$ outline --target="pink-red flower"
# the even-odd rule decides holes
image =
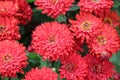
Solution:
[[[32,38],[33,38],[32,43],[31,45],[35,52],[41,55],[41,57],[42,55],[44,59],[55,60],[60,59],[58,58],[62,55],[66,55],[73,50],[74,42],[72,33],[70,32],[68,26],[64,24],[60,24],[56,22],[48,22],[46,23],[45,23],[41,25],[38,26],[33,33]]]
[[[70,28],[75,34],[76,38],[78,38],[82,41],[79,42],[84,42],[85,38],[86,40],[90,40],[89,39],[92,35],[93,37],[96,32],[96,30],[102,23],[101,19],[98,18],[89,13],[80,13],[80,15],[76,15],[76,20],[69,20],[71,24],[72,24]]]
[[[35,3],[35,4],[39,10],[42,10],[42,13],[47,14],[47,15],[53,17],[51,18],[56,18],[57,17],[61,14],[65,14],[67,10],[68,11],[71,5],[72,7],[72,3],[75,1],[73,0],[36,0]]]
[[[111,78],[114,73],[115,73],[113,64],[107,60],[102,60],[94,57],[89,54],[85,56],[85,60],[87,61],[88,67],[88,73],[85,80],[106,80],[110,78],[110,76]]]
[[[58,77],[57,73],[53,72],[52,69],[44,67],[43,67],[40,69],[36,68],[31,70],[32,71],[30,71],[25,75],[25,79],[23,80],[57,80],[58,78]]]
[[[99,15],[101,15],[104,11],[108,10],[112,7],[113,3],[113,0],[80,0],[80,3],[79,1],[78,6],[80,6],[80,10],[83,11],[93,13]]]
[[[17,2],[14,0],[15,1],[10,0],[12,1],[8,0],[3,0],[5,1],[1,0],[0,3],[0,15],[4,16],[2,15],[7,16],[11,16],[16,14],[19,9]]]
[[[30,6],[27,2],[27,0],[19,0],[21,1],[18,0],[17,2],[19,9],[17,12],[17,14],[15,14],[15,16],[19,21],[19,23],[24,24],[25,24],[29,21],[31,20],[32,14],[32,10]],[[13,0],[13,1],[14,1],[15,0]]]
[[[103,57],[104,56],[111,57],[112,54],[117,52],[120,48],[120,45],[119,36],[116,30],[112,27],[108,25],[104,24],[105,25],[101,26],[101,29],[96,30],[97,34],[92,38],[90,39],[88,44],[90,45],[88,45],[91,50],[92,53],[98,57]]]
[[[87,76],[87,70],[88,72],[86,61],[81,57],[82,56],[75,53],[71,53],[71,54],[66,56],[62,56],[60,59],[62,65],[61,66],[59,70],[60,72],[60,77],[62,78],[66,78],[66,80],[85,80],[85,76]]]
[[[24,73],[22,69],[26,67],[27,63],[27,57],[25,51],[25,47],[21,44],[18,43],[18,42],[11,40],[12,41],[6,40],[2,41],[0,41],[0,75],[2,75],[2,77],[16,77],[17,73]]]
[[[19,30],[19,26],[17,26],[18,21],[13,17],[7,17],[3,16],[5,17],[1,16],[0,17],[0,40],[6,40],[4,39],[15,40],[19,40],[20,38]]]
[[[0,15],[5,16],[11,17],[11,16],[16,18],[17,20],[18,18],[18,24],[25,24],[29,21],[31,20],[32,12],[32,10],[30,6],[27,2],[26,0],[20,0],[22,1],[16,0],[4,0],[0,1],[0,6],[1,4],[0,9]]]
[[[117,73],[117,72],[113,75],[113,79],[115,80],[119,80],[120,78],[120,73]]]
[[[120,18],[117,13],[116,11],[108,11],[110,12],[106,12],[104,13],[103,22],[110,25],[111,26],[115,28],[120,25]]]

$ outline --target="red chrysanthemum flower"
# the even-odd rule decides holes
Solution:
[[[25,47],[21,44],[17,43],[19,42],[14,41],[4,40],[5,41],[0,41],[0,73],[2,76],[3,77],[16,77],[16,74],[19,73],[24,73],[22,69],[26,67],[27,63],[27,59],[25,51]]]
[[[120,78],[120,73],[116,72],[113,76],[112,79],[117,80],[119,80]]]
[[[32,12],[32,10],[30,6],[27,2],[26,0],[19,0],[21,1],[18,0],[19,11],[18,9],[17,14],[15,14],[15,16],[19,21],[19,23],[24,24],[25,24],[29,21],[31,20]],[[15,0],[13,0],[13,1],[14,1]]]
[[[112,27],[104,24],[105,25],[101,26],[101,29],[96,30],[97,34],[89,40],[89,44],[88,42],[89,45],[88,45],[91,50],[92,53],[93,51],[93,55],[96,55],[98,57],[105,57],[103,56],[111,57],[112,53],[116,53],[120,48],[120,45],[119,36],[116,30]]]
[[[106,23],[115,28],[116,27],[120,25],[120,19],[116,11],[108,11],[110,12],[105,12],[105,14],[103,18],[103,22]]]
[[[10,39],[11,41],[11,39],[14,40],[19,40],[20,38],[19,30],[19,26],[16,26],[18,22],[14,17],[6,17],[0,16],[0,40]]]
[[[73,4],[74,0],[36,0],[35,3],[36,6],[39,6],[36,8],[43,10],[42,13],[47,14],[47,15],[52,17],[55,18],[59,16],[61,14],[65,14],[67,10],[68,12],[69,9],[71,5],[72,7],[72,2]]]
[[[17,2],[15,0],[13,1],[12,1],[8,0],[10,1],[6,0],[4,1],[0,1],[0,15],[9,16],[16,14],[19,8]]]
[[[62,65],[59,70],[60,72],[60,77],[62,78],[66,78],[66,80],[85,80],[85,76],[88,76],[86,75],[88,70],[87,69],[87,65],[84,59],[79,55],[75,53],[76,54],[71,54],[67,56],[62,56],[60,59]]]
[[[22,80],[57,80],[58,79],[58,75],[54,72],[53,73],[52,69],[44,67],[43,67],[40,69],[36,68],[31,70],[32,71],[30,71],[25,75],[25,79]]]
[[[4,1],[0,1],[0,6],[1,4],[0,9],[0,15],[4,16],[2,15],[7,16],[12,16],[13,17],[14,16],[17,20],[18,18],[19,23],[18,21],[18,24],[26,24],[27,22],[27,21],[31,20],[32,13],[32,9],[31,8],[27,2],[26,0],[20,0],[22,1],[14,0],[2,0]]]
[[[88,67],[89,71],[88,69],[88,74],[85,80],[106,80],[110,78],[110,76],[111,78],[114,73],[115,73],[113,64],[107,60],[101,60],[92,56],[89,54],[85,56],[85,60],[87,61]]]
[[[82,43],[83,41],[84,43],[85,38],[87,40],[92,36],[95,34],[96,30],[98,27],[98,25],[99,27],[102,23],[101,19],[97,18],[91,14],[89,13],[81,13],[80,15],[76,15],[76,20],[70,20],[71,25],[72,24],[70,28],[75,34],[76,38],[80,38]]]
[[[112,7],[113,3],[113,0],[80,0],[80,3],[79,1],[78,6],[80,6],[80,10],[83,11],[93,13],[99,15],[101,15],[104,11],[108,10]]]
[[[69,30],[68,26],[64,24],[60,24],[56,22],[50,22],[52,23],[47,22],[49,23],[45,23],[41,25],[39,25],[33,33],[32,38],[33,38],[32,43],[31,45],[34,50],[42,56],[43,56],[44,59],[55,60],[56,60],[60,57],[59,56],[66,54],[68,54],[69,51],[70,53],[73,48],[74,44],[73,36],[71,32]]]

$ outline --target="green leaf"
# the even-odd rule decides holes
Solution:
[[[9,80],[9,78],[5,77],[0,80]]]
[[[36,0],[27,0],[27,2],[31,3],[35,1]]]
[[[70,9],[70,11],[75,11],[80,9],[80,7],[76,5],[73,5]]]
[[[45,22],[50,22],[54,20],[54,19],[49,16],[48,16],[45,14],[40,13],[43,12],[41,10],[33,9],[34,12],[32,16],[32,22],[37,25],[38,25]]]
[[[35,63],[40,61],[39,55],[34,53],[28,53],[27,55],[30,61],[35,62]]]
[[[56,72],[58,72],[58,68],[59,69],[61,64],[59,60],[55,62],[54,63],[54,67],[56,70]]]
[[[27,53],[28,61],[29,64],[27,66],[24,70],[26,72],[30,70],[31,70],[31,68],[39,67],[40,63],[40,61],[39,54],[38,54],[31,52],[32,53]]]
[[[120,66],[120,50],[118,53],[113,55],[110,60],[110,62],[113,62],[111,63],[116,64]]]
[[[110,59],[110,63],[111,61],[115,66],[116,71],[120,72],[120,50],[118,53],[113,55]]]
[[[21,35],[25,34],[24,26],[20,26],[20,30],[19,31]]]
[[[59,15],[57,19],[56,20],[61,23],[62,22],[66,22],[67,20],[66,16],[64,15]]]
[[[16,78],[12,78],[9,80],[21,80],[17,78]]]
[[[119,67],[116,63],[115,68],[118,73],[120,73],[120,65]]]
[[[46,60],[42,60],[41,58],[40,63],[40,67],[44,67],[42,66],[47,67],[48,65]]]
[[[39,56],[40,60],[39,59],[40,63],[40,67],[39,65],[40,68],[44,66],[45,67],[49,67],[48,64],[49,64],[47,60],[43,60],[41,56]]]
[[[60,66],[60,61],[59,60],[56,62],[54,62],[54,66],[57,70]]]

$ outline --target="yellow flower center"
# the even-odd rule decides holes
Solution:
[[[56,36],[53,35],[49,36],[49,40],[48,38],[49,43],[54,43],[55,41],[55,37]]]
[[[109,18],[105,18],[104,21],[104,23],[108,23],[108,24],[112,25],[112,20]]]
[[[0,33],[4,32],[5,28],[5,26],[1,25],[0,26]]]
[[[3,61],[6,62],[10,62],[12,60],[12,56],[9,54],[7,54],[3,56]]]
[[[102,67],[98,64],[99,65],[95,65],[93,68],[93,72],[96,74],[100,74],[102,71]]]
[[[87,31],[89,31],[91,28],[91,23],[86,21],[87,22],[83,22],[81,25],[82,30]]]
[[[91,2],[98,3],[101,1],[99,0],[91,0]]]
[[[106,38],[103,36],[98,36],[97,40],[99,44],[105,44],[106,42]]]
[[[53,4],[55,4],[59,1],[57,0],[50,0],[50,2]]]
[[[73,64],[69,63],[68,64],[67,63],[65,67],[68,72],[72,72],[74,67]]]

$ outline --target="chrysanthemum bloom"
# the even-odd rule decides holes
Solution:
[[[16,14],[19,8],[17,2],[16,1],[12,1],[8,0],[10,1],[6,0],[4,1],[0,1],[0,15],[9,16]]]
[[[25,75],[25,79],[22,80],[57,80],[58,78],[58,77],[57,73],[53,72],[52,69],[44,67],[43,67],[40,69],[36,68],[31,70],[32,71],[30,71]]]
[[[89,40],[89,44],[88,42],[89,45],[88,45],[91,50],[93,53],[93,55],[96,55],[96,57],[105,57],[103,56],[111,57],[112,54],[117,52],[120,48],[120,43],[118,34],[116,30],[112,27],[108,25],[104,24],[105,25],[101,26],[101,29],[96,30],[97,34]]]
[[[113,79],[115,80],[119,80],[120,78],[120,73],[117,73],[117,72],[113,75]]]
[[[71,55],[61,57],[60,60],[62,65],[59,70],[60,72],[60,77],[62,78],[66,78],[66,80],[85,80],[85,76],[87,76],[87,71],[88,71],[86,62],[85,61],[80,55],[76,54],[72,53],[74,54],[69,54]]]
[[[81,13],[80,15],[76,15],[76,20],[69,20],[71,24],[72,24],[70,28],[75,34],[76,38],[82,39],[81,40],[81,42],[84,42],[85,38],[87,40],[96,33],[94,33],[98,27],[98,25],[99,27],[102,23],[101,19],[97,18],[91,14],[89,13]]]
[[[108,10],[112,7],[113,3],[113,0],[80,0],[80,3],[79,1],[78,6],[80,6],[80,10],[83,11],[93,13],[98,15],[102,15],[100,14],[102,13],[106,10]]]
[[[111,77],[113,77],[111,76],[115,73],[113,64],[107,60],[101,60],[92,56],[89,54],[85,56],[85,61],[86,59],[88,66],[88,70],[89,68],[87,76],[85,80],[107,80]]]
[[[4,1],[0,1],[0,6],[1,4],[0,9],[0,15],[4,16],[2,15],[7,16],[12,16],[13,17],[14,16],[17,20],[18,18],[19,23],[18,21],[18,24],[26,24],[27,22],[27,21],[31,20],[32,13],[32,9],[31,8],[27,2],[26,0],[20,0],[22,1],[16,0],[2,0]]]
[[[14,40],[19,40],[20,39],[19,28],[20,27],[16,26],[18,22],[14,17],[6,17],[0,16],[0,40],[10,39],[11,41],[11,39]]]
[[[32,10],[30,6],[27,2],[27,0],[21,0],[19,1],[20,0],[17,1],[19,9],[17,12],[17,14],[15,14],[15,16],[19,21],[19,23],[24,24],[25,24],[29,21],[31,20],[32,14]],[[15,0],[13,0],[13,1],[14,1]]]
[[[70,53],[72,49],[73,51],[74,42],[72,33],[70,32],[68,26],[64,24],[60,24],[56,22],[53,22],[49,23],[49,22],[38,26],[33,33],[32,38],[33,38],[32,43],[31,45],[33,49],[34,49],[36,53],[40,54],[45,59],[53,60],[57,60],[59,57],[59,56],[68,54],[69,51]]]
[[[120,19],[116,11],[108,11],[110,12],[105,12],[105,14],[103,18],[103,22],[106,23],[115,28],[116,27],[120,25]]]
[[[26,67],[27,63],[27,59],[25,51],[25,47],[21,44],[18,43],[18,42],[11,40],[12,41],[6,40],[2,41],[0,41],[0,75],[2,75],[2,77],[16,77],[16,74],[19,73],[24,73],[22,69]]]
[[[40,9],[44,11],[41,12],[44,14],[48,14],[46,15],[53,17],[51,18],[56,18],[57,17],[61,14],[65,14],[67,10],[68,12],[71,5],[72,7],[72,2],[73,4],[74,0],[36,0],[35,3],[35,4],[39,10]]]

